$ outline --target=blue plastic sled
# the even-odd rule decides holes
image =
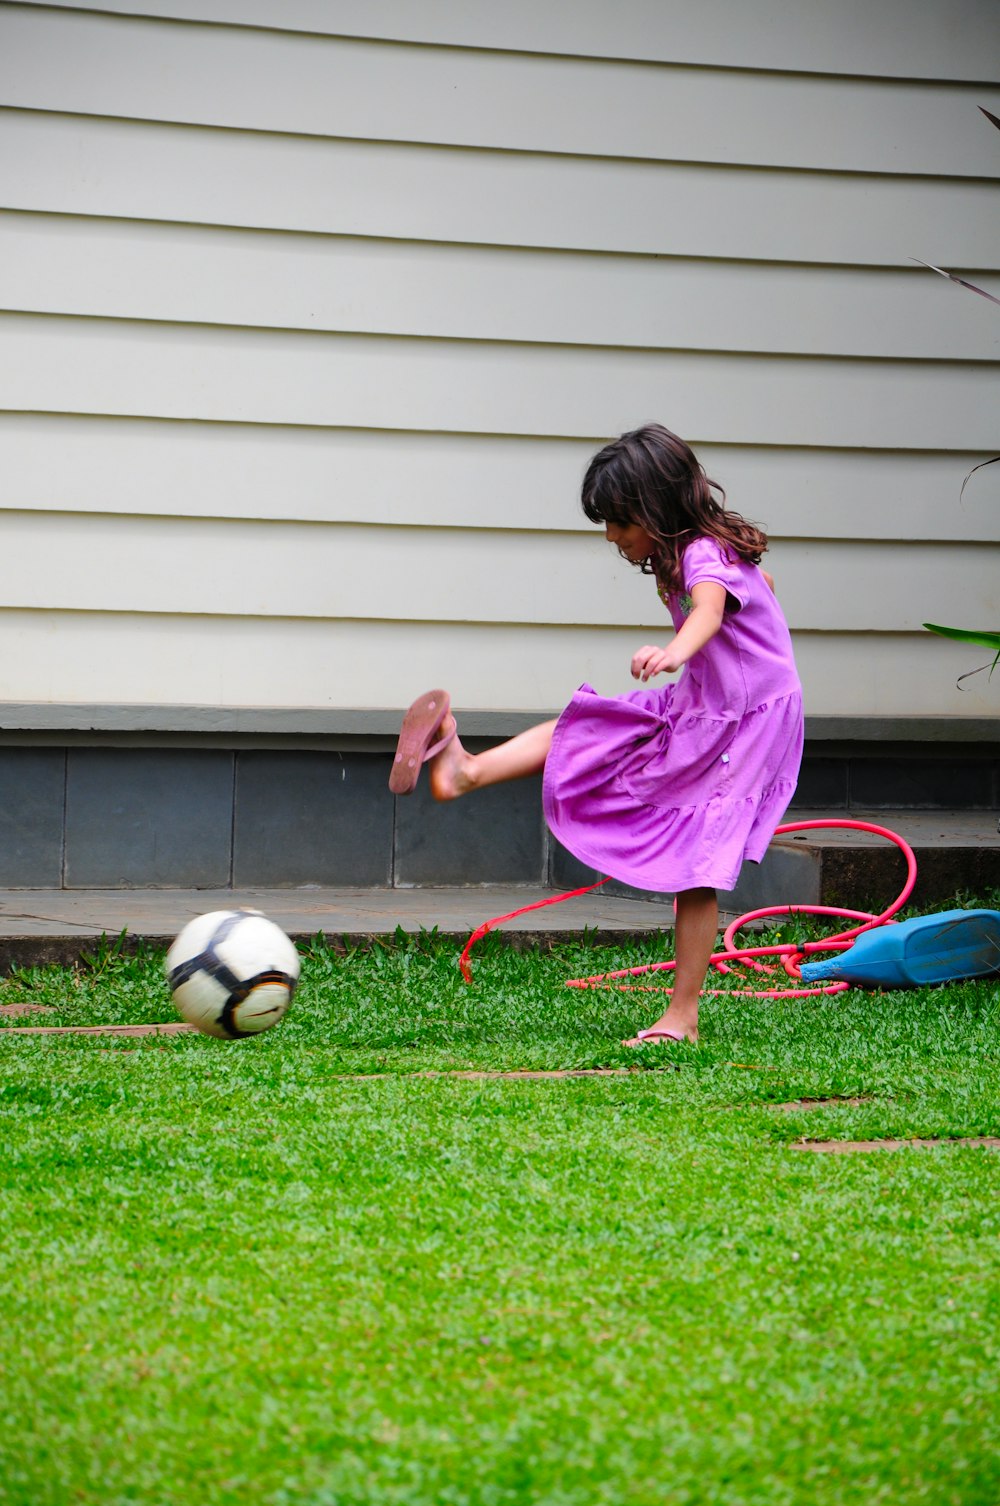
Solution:
[[[861,934],[850,948],[829,960],[804,963],[800,969],[804,981],[843,981],[866,988],[912,987],[1000,974],[1000,912],[992,910],[956,910],[916,917],[900,924],[889,924]]]

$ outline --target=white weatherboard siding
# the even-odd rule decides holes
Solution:
[[[713,353],[534,346],[515,343],[329,335],[99,320],[0,315],[0,339],[7,357],[0,369],[0,404],[38,410],[51,403],[61,411],[282,424],[377,427],[390,407],[400,427],[541,435],[622,430],[638,415],[669,413],[678,432],[746,443],[950,448],[987,448],[993,440],[1000,403],[1000,368],[958,363],[882,362]],[[946,388],[955,410],[941,401]]]
[[[252,619],[11,610],[5,614],[4,638],[17,669],[32,684],[35,701],[65,701],[67,646],[74,648],[73,688],[78,702],[148,705],[151,698],[165,705],[253,706],[261,673],[273,673],[274,692],[267,705],[278,708],[313,706],[400,707],[412,680],[413,666],[451,656],[450,690],[456,707],[514,706],[542,714],[571,695],[581,681],[599,684],[610,694],[635,688],[627,673],[627,661],[636,644],[634,630],[533,626],[529,642],[521,626],[462,625],[465,653],[454,654],[455,629],[433,624],[412,624],[402,637],[398,624],[355,620]],[[798,633],[798,664],[810,691],[810,713],[815,716],[843,714],[839,669],[846,658],[852,669],[852,714],[937,716],[940,696],[927,667],[926,635],[867,635],[860,652],[856,634]],[[951,683],[981,660],[982,652],[942,640],[935,648],[933,670]],[[108,697],[108,663],[114,665],[114,696]],[[962,698],[960,711],[975,705],[970,694]],[[484,687],[483,666],[487,664],[490,684]]]
[[[927,272],[919,268],[838,268],[537,250],[266,232],[250,236],[236,230],[6,211],[0,214],[0,262],[5,266],[5,308],[171,322],[204,322],[233,326],[462,338],[474,327],[480,339],[622,347],[995,361],[998,322],[984,317],[983,303],[967,296],[928,298]],[[982,273],[979,284],[1000,296],[1000,276]]]
[[[525,540],[515,531],[270,523],[86,515],[67,529],[65,514],[24,512],[7,514],[10,554],[23,563],[5,589],[11,606],[92,611],[106,609],[109,582],[114,582],[116,611],[200,614],[209,600],[214,614],[363,620],[372,616],[370,561],[381,550],[385,588],[378,615],[383,620],[406,622],[615,626],[628,621],[651,631],[662,625],[663,611],[652,583],[591,536],[535,531]],[[837,631],[842,617],[843,582],[851,580],[853,630],[916,631],[941,574],[960,574],[966,586],[966,605],[1000,620],[1000,545],[942,543],[932,552],[920,543],[886,542],[859,544],[786,540],[774,545],[772,562],[789,615],[806,631]],[[447,558],[450,575],[447,592],[428,589],[440,577],[441,558]],[[219,569],[219,559],[231,551],[240,567],[229,574]]]
[[[617,0],[612,5],[579,0],[449,0],[102,0],[101,11],[330,35],[367,37],[479,48],[768,70],[978,81],[995,76],[997,24],[995,0],[952,0],[947,6],[922,0],[708,0]],[[89,0],[63,0],[62,8],[92,10]]]
[[[881,81],[765,74],[733,69],[659,68],[621,62],[610,70],[603,61],[464,50],[458,68],[453,50],[342,38],[274,34],[250,29],[185,27],[139,19],[10,8],[0,62],[0,88],[5,104],[28,108],[287,133],[681,161],[850,170],[863,158],[868,172],[990,175],[993,168],[985,132],[958,166],[951,160],[950,139],[968,107],[966,88],[895,83],[890,92]],[[979,90],[979,102],[997,108],[1000,90]]]
[[[366,523],[468,528],[595,532],[575,503],[575,488],[594,447],[589,441],[518,436],[241,425],[237,424],[0,413],[0,443],[7,467],[6,484],[26,509],[66,512],[347,522],[362,516]],[[946,537],[1000,543],[1000,511],[990,487],[972,482],[960,500],[961,479],[978,460],[978,454],[855,450],[706,444],[699,449],[710,476],[723,476],[746,517],[767,519],[776,539],[792,537],[819,516],[828,539],[885,539],[889,519],[904,520],[907,540],[929,542]],[[114,444],[114,465],[107,465],[108,446]]]
[[[910,268],[912,254],[941,266],[1000,270],[996,181],[802,171],[785,173],[742,167],[648,161],[293,136],[110,120],[18,110],[0,110],[4,149],[0,162],[0,194],[6,207],[24,210],[356,236],[716,259]],[[993,129],[979,113],[970,90],[968,135]]]
[[[1000,293],[1000,136],[978,107],[1000,114],[1000,9],[971,0],[944,9],[928,0],[749,0],[487,3],[379,0],[106,0],[101,6],[0,4],[0,529],[7,566],[0,589],[4,700],[357,708],[398,707],[430,683],[448,683],[458,706],[549,712],[584,678],[610,691],[627,689],[630,650],[666,624],[650,583],[625,567],[578,511],[577,487],[589,454],[611,434],[655,416],[689,437],[738,510],[766,525],[812,715],[962,715],[997,712],[985,675],[955,688],[980,653],[921,634],[924,619],[990,628],[1000,622],[1000,465],[961,479],[1000,447],[1000,310],[915,265],[920,257]]]

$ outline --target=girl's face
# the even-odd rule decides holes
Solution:
[[[634,564],[650,559],[654,551],[656,541],[637,523],[620,523],[608,521],[605,525],[605,532],[607,540],[616,547],[623,558]]]

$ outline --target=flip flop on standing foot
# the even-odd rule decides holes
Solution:
[[[406,712],[401,728],[388,787],[396,795],[410,794],[416,787],[421,766],[448,745],[455,736],[455,729],[434,741],[450,709],[450,698],[444,690],[433,690],[418,698]]]
[[[638,1031],[635,1037],[622,1042],[622,1046],[635,1047],[651,1042],[669,1042],[680,1043],[688,1040],[685,1035],[663,1030],[650,1029]]]

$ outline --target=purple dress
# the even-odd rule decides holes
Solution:
[[[676,630],[682,626],[695,584],[716,581],[728,592],[724,621],[717,634],[683,666],[678,682],[606,699],[584,684],[558,719],[545,768],[543,794],[546,820],[553,833],[573,855],[594,869],[637,888],[672,893],[699,887],[733,890],[744,860],[760,862],[795,789],[804,739],[801,690],[785,618],[759,567],[742,561],[731,562],[716,540],[700,536],[685,549],[682,562],[683,592],[666,600]]]

